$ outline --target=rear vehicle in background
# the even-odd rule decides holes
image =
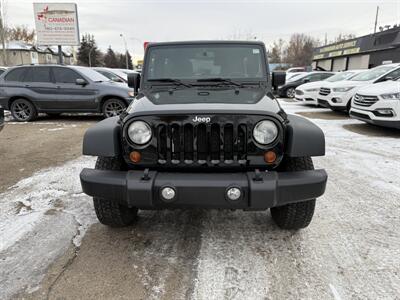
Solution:
[[[302,102],[306,104],[310,104],[318,106],[318,94],[321,87],[326,84],[332,82],[336,82],[350,79],[356,75],[366,70],[350,70],[348,71],[340,72],[324,80],[302,84],[295,89],[295,100]]]
[[[292,73],[303,72],[307,72],[307,70],[308,72],[307,67],[293,67],[288,69],[287,69],[286,73]]]
[[[134,95],[133,90],[127,87],[112,82],[107,78],[93,70],[85,67],[52,65],[24,66],[12,68],[0,76],[0,104],[4,109],[9,110],[16,121],[26,122],[34,120],[40,112],[49,114],[74,113],[102,113],[106,117],[116,116],[123,112],[129,104],[133,101]]]
[[[323,80],[332,76],[336,73],[332,72],[329,72],[315,71],[313,72],[305,73],[294,78],[293,81],[288,81],[283,85],[278,88],[278,95],[281,97],[294,98],[295,96],[295,89],[299,86],[305,83],[319,81]]]
[[[400,76],[400,63],[392,64],[382,65],[358,74],[349,80],[329,83],[321,87],[318,96],[318,104],[331,109],[334,111],[350,111],[351,99],[357,92],[361,88],[373,84],[389,80],[391,80]]]
[[[400,79],[393,81],[387,81],[364,87],[358,90],[351,102],[350,117],[369,123],[381,126],[390,127],[400,129]]]
[[[127,84],[127,74],[124,73],[119,70],[110,68],[94,67],[93,69],[99,73],[106,77],[110,80],[114,82],[123,84]]]

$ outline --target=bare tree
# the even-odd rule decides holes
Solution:
[[[286,56],[284,60],[286,63],[290,63],[294,66],[306,66],[311,65],[313,52],[313,49],[319,45],[319,41],[308,35],[300,33],[296,33],[291,36],[286,51]]]
[[[35,39],[36,33],[34,29],[29,29],[27,26],[23,25],[18,25],[11,28],[7,28],[6,31],[6,36],[8,40],[13,40],[22,41],[28,43],[34,43]]]
[[[272,63],[282,63],[282,59],[285,51],[284,47],[285,45],[285,43],[283,39],[279,39],[278,41],[274,41],[274,42],[269,52],[269,61]]]
[[[4,17],[4,4],[3,0],[0,0],[0,40],[2,47],[1,55],[3,64],[6,65],[8,65],[8,60],[6,48],[6,29]]]
[[[343,41],[350,40],[355,38],[357,37],[353,34],[346,34],[340,33],[339,35],[334,38],[334,40],[329,42],[330,43],[338,43]]]

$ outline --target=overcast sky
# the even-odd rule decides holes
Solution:
[[[193,0],[180,1],[160,0],[156,1],[148,0],[86,0],[64,1],[54,0],[48,2],[73,2],[78,4],[78,10],[81,33],[90,33],[94,35],[100,48],[104,50],[110,45],[118,51],[123,51],[124,45],[119,33],[125,34],[130,52],[137,54],[143,52],[143,41],[155,41],[246,38],[248,36],[253,36],[269,45],[278,38],[288,39],[292,33],[299,32],[309,34],[324,41],[325,32],[330,40],[340,33],[352,33],[358,35],[367,34],[373,32],[376,9],[376,5],[380,6],[378,26],[389,24],[400,24],[400,0],[394,1],[299,1],[238,1],[233,0],[227,1]],[[46,1],[10,0],[2,0],[5,6],[6,20],[9,25],[23,24],[33,28],[34,24],[33,7],[33,2],[46,2]]]

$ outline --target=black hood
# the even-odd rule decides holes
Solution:
[[[237,89],[231,88],[194,88],[173,90],[163,89],[147,91],[141,94],[135,99],[127,110],[128,113],[135,116],[142,115],[192,113],[216,113],[261,114],[284,114],[276,99],[262,88],[251,87],[249,88],[241,88]]]

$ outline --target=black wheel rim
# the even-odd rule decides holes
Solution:
[[[32,108],[27,103],[23,102],[16,102],[14,105],[14,116],[19,120],[25,121],[29,119],[32,113]]]
[[[104,108],[104,113],[106,117],[111,117],[120,115],[125,109],[125,106],[121,103],[117,101],[110,101],[108,102],[107,102]]]
[[[295,90],[293,88],[289,88],[287,91],[287,95],[289,98],[293,98],[295,94]]]

